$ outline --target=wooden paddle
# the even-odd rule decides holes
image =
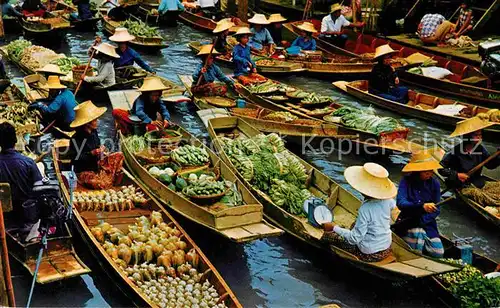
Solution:
[[[471,177],[470,176],[479,170],[488,163],[500,155],[500,150],[497,150],[496,152],[491,155],[486,159],[482,162],[473,168],[468,172],[467,171],[467,176]],[[448,188],[441,192],[441,196],[442,195],[452,189],[450,188]]]
[[[83,74],[86,75],[87,72],[90,67],[91,63],[92,60],[95,54],[96,50],[96,49],[93,48],[93,49],[88,62],[84,70]],[[74,94],[76,98],[76,96],[82,84],[83,80],[84,79],[80,79],[80,80],[76,88]]]
[[[436,207],[442,206],[443,205],[456,198],[453,196],[451,196],[435,204]],[[391,228],[396,229],[401,225],[413,218],[407,218],[393,224],[392,224]]]
[[[211,57],[214,50],[216,44],[219,38],[220,37],[216,37],[213,43],[209,54],[205,60],[205,62],[203,68],[206,68],[208,63],[209,58]],[[199,85],[201,82],[203,76],[203,72],[199,77],[197,81],[196,86],[200,86]]]

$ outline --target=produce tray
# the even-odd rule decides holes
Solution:
[[[407,140],[410,129],[408,128],[401,128],[403,129],[396,130],[392,132],[386,132],[380,133],[379,138],[379,142],[382,143],[392,142],[398,140]]]
[[[209,97],[204,97],[201,99],[207,103],[207,104],[218,107],[229,108],[234,107],[236,106],[236,102],[232,99],[226,97],[216,96],[207,96]]]
[[[210,195],[202,196],[189,196],[185,194],[183,189],[183,194],[194,201],[196,203],[200,205],[212,205],[217,201],[218,201],[228,193],[231,189],[232,188],[228,188],[227,190],[219,194]]]

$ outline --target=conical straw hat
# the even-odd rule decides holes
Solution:
[[[252,18],[248,20],[249,23],[262,25],[266,25],[270,24],[270,23],[265,16],[266,15],[260,14],[255,14]]]
[[[98,107],[93,104],[92,101],[88,100],[80,104],[74,108],[75,112],[75,119],[70,125],[71,128],[75,128],[87,124],[103,115],[107,109],[106,107]]]
[[[342,10],[342,6],[338,3],[334,3],[336,4],[331,5],[330,10],[331,13],[335,12],[339,10]]]
[[[288,20],[279,13],[276,14],[271,14],[268,20],[270,22],[268,23],[272,23],[283,22]]]
[[[117,58],[121,58],[120,57],[116,52],[116,47],[108,43],[101,43],[100,45],[93,47],[96,50],[111,57]]]
[[[308,32],[313,33],[317,32],[317,31],[312,23],[308,22],[301,23],[303,24],[297,26],[298,29]]]
[[[224,31],[228,30],[235,26],[235,24],[229,19],[223,19],[218,22],[217,23],[216,27],[213,31],[213,33],[220,33]]]
[[[480,130],[493,125],[496,124],[482,119],[478,117],[473,117],[469,119],[468,119],[458,122],[455,129],[451,135],[450,133],[450,137],[455,137],[464,135]]]
[[[348,183],[356,190],[363,194],[376,199],[390,199],[395,197],[397,193],[396,185],[388,178],[389,174],[387,170],[379,164],[373,163],[367,163],[362,166],[353,166],[349,167],[345,170],[344,175]]]
[[[65,89],[66,87],[65,85],[61,84],[59,77],[60,76],[54,75],[48,76],[47,83],[41,86],[44,88],[47,89]]]
[[[253,35],[253,34],[248,27],[242,27],[237,30],[237,31],[234,35],[234,36],[245,35]]]
[[[163,83],[160,78],[156,77],[148,77],[144,79],[144,83],[143,84],[138,90],[140,92],[160,91],[166,90],[167,88]]]
[[[443,167],[439,163],[429,152],[424,150],[419,152],[413,153],[410,161],[402,170],[404,172],[430,171],[440,169]]]
[[[213,44],[208,44],[206,45],[202,45],[200,50],[197,55],[197,56],[208,55],[209,55],[212,50],[212,55],[216,55],[220,53],[216,51],[218,50],[212,49]]]
[[[63,76],[67,75],[63,73],[60,69],[58,65],[54,64],[47,64],[42,68],[35,70],[40,73],[47,73],[53,75]]]
[[[376,48],[374,58],[376,58],[389,54],[395,53],[399,52],[393,49],[387,44],[384,45],[382,45]]]
[[[127,42],[131,41],[135,39],[135,36],[131,35],[126,28],[121,27],[117,27],[119,28],[116,28],[114,34],[108,38],[111,39],[109,40],[116,42]]]

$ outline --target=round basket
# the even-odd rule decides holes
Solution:
[[[72,67],[73,82],[78,83],[80,80],[81,75],[85,72],[86,65],[78,65]],[[86,76],[93,76],[92,66],[91,68],[90,66],[86,73]]]
[[[297,91],[288,91],[287,90],[286,95],[291,101],[298,102],[302,101],[305,97],[306,98],[309,93],[299,90],[295,90]]]
[[[208,97],[203,97],[202,100],[204,100],[207,104],[218,107],[229,108],[237,106],[235,100],[226,97],[216,96],[210,96]]]
[[[271,96],[266,96],[265,98],[274,102],[276,102],[280,103],[288,101],[290,99],[286,96],[280,95],[275,95]]]
[[[160,143],[165,144],[179,143],[180,142],[182,138],[182,134],[175,130],[165,129],[163,130],[153,131],[147,132],[144,136],[146,141],[154,145],[156,145]]]
[[[195,174],[199,177],[203,174],[213,177],[215,181],[219,180],[220,176],[220,170],[217,168],[207,168],[205,169],[200,169],[192,171],[188,171],[184,172],[184,169],[180,171],[182,172],[177,175],[186,181],[190,180],[189,179],[189,175],[191,174]]]
[[[156,164],[165,163],[171,161],[171,157],[168,155],[166,155],[156,148],[150,149],[152,148],[149,148],[142,151],[135,153],[134,154],[134,155],[138,161],[142,164]]]
[[[312,112],[310,112],[306,114],[315,118],[323,119],[325,116],[329,115],[335,111],[335,109],[330,109],[330,110],[319,113],[315,113],[311,111]]]
[[[210,195],[196,196],[189,196],[184,193],[187,187],[183,189],[183,194],[185,195],[193,201],[198,204],[204,204],[206,205],[215,203],[221,199],[229,192],[231,188],[225,189],[227,190],[219,194]]]
[[[314,103],[302,100],[300,103],[301,106],[305,108],[320,108],[325,107],[332,104],[334,102],[330,99],[326,100],[327,99],[323,100],[325,101],[315,102]]]

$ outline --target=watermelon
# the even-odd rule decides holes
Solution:
[[[181,191],[186,187],[188,186],[187,182],[183,179],[181,177],[177,177],[176,182],[175,184],[177,189],[180,191]]]
[[[176,191],[176,186],[172,183],[168,185],[168,188],[173,191]]]
[[[159,176],[159,180],[163,183],[168,185],[168,184],[172,183],[172,177],[166,173],[164,173]]]

